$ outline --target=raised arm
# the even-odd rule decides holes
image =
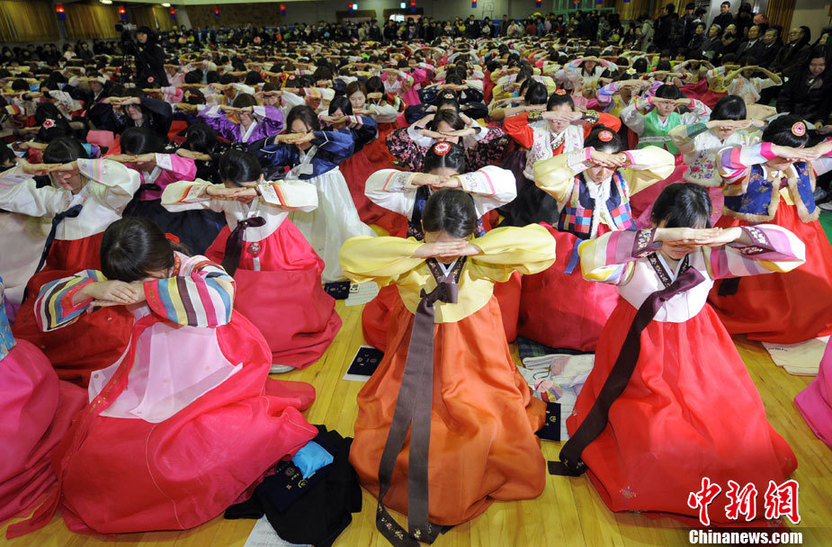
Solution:
[[[235,290],[234,280],[218,265],[207,260],[195,267],[189,276],[185,276],[150,280],[143,283],[144,294],[148,305],[154,313],[177,324],[198,327],[216,327],[227,324],[231,321]]]
[[[420,265],[425,259],[412,256],[422,243],[407,239],[392,237],[355,236],[345,241],[340,251],[339,255],[342,271],[347,278],[358,283],[372,281],[384,286],[395,282],[402,276]]]

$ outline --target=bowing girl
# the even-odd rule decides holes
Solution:
[[[116,310],[107,310],[101,314],[85,316],[60,333],[42,333],[37,325],[33,305],[34,298],[43,284],[76,271],[101,267],[99,251],[104,229],[119,218],[141,182],[137,173],[116,162],[104,159],[90,160],[80,143],[73,139],[59,139],[51,143],[43,152],[44,164],[25,164],[3,174],[0,178],[0,208],[33,217],[51,218],[51,227],[33,277],[29,280],[26,291],[29,301],[21,307],[14,325],[15,337],[30,341],[44,351],[62,379],[86,385],[91,372],[103,367],[121,354],[129,334],[129,317]],[[33,177],[48,174],[51,185],[39,187]],[[82,337],[88,340],[84,346],[76,342]]]
[[[696,523],[700,514],[695,498],[706,478],[726,489],[733,480],[741,487],[751,483],[761,495],[772,481],[781,484],[798,465],[794,454],[783,438],[769,424],[762,401],[728,333],[706,300],[713,280],[738,275],[750,276],[794,269],[804,261],[805,247],[790,231],[774,225],[709,229],[710,203],[706,189],[688,182],[668,186],[660,195],[652,212],[653,229],[638,231],[614,231],[580,244],[581,266],[586,279],[617,285],[621,299],[600,336],[594,366],[566,423],[570,438],[560,452],[560,462],[549,463],[552,473],[576,476],[587,470],[593,485],[610,510],[650,512]],[[730,498],[722,494],[708,505],[712,525],[738,525],[725,514]],[[758,525],[764,518],[765,496],[758,495],[753,509]]]
[[[543,424],[544,412],[542,401],[534,399],[511,359],[501,327],[500,311],[492,295],[493,283],[507,280],[514,271],[531,274],[550,266],[554,259],[554,240],[541,226],[498,229],[472,241],[478,218],[473,198],[464,192],[447,188],[435,192],[427,201],[422,216],[424,243],[414,239],[357,237],[346,241],[341,251],[342,269],[350,279],[398,285],[401,297],[391,317],[391,333],[384,359],[358,396],[359,411],[350,458],[362,484],[380,499],[376,527],[391,540],[406,532],[389,516],[386,506],[407,514],[412,537],[429,543],[445,526],[460,524],[482,513],[492,501],[536,498],[544,487],[543,461],[535,431]],[[407,443],[411,454],[400,458]],[[412,422],[409,444],[404,439]]]
[[[88,270],[44,285],[36,302],[39,324],[46,332],[63,327],[95,307],[123,307],[134,317],[126,353],[91,377],[88,405],[81,411],[52,460],[61,487],[25,527],[30,530],[48,523],[59,501],[65,522],[70,531],[105,534],[192,528],[211,520],[244,495],[278,461],[293,454],[318,434],[300,413],[314,401],[314,389],[307,384],[268,379],[271,357],[267,344],[257,329],[245,318],[232,312],[235,294],[235,281],[220,267],[204,257],[182,254],[149,219],[126,217],[108,227],[101,245],[101,270]]]
[[[794,232],[810,251],[803,266],[787,273],[756,278],[723,280],[710,295],[711,302],[728,331],[733,334],[745,333],[750,339],[778,343],[796,343],[832,333],[832,248],[818,220],[819,210],[814,201],[815,177],[832,170],[832,141],[825,141],[811,148],[803,148],[808,140],[805,122],[793,116],[783,116],[772,121],[762,134],[762,143],[749,146],[722,149],[718,155],[717,168],[724,181],[723,191],[725,198],[723,214],[717,225],[723,228],[769,222]]]
[[[289,168],[285,179],[292,180],[301,180],[316,187],[318,194],[318,207],[310,212],[292,211],[290,218],[325,263],[322,279],[326,282],[343,280],[337,255],[343,241],[355,235],[374,235],[373,230],[361,221],[352,202],[346,182],[337,165],[352,155],[354,141],[349,133],[338,131],[321,131],[318,117],[309,106],[297,106],[291,110],[287,119],[287,133],[276,136],[257,152],[259,160],[264,165],[280,169]]]
[[[618,296],[614,288],[584,280],[580,274],[578,250],[579,243],[595,238],[609,231],[631,230],[636,228],[629,206],[631,196],[667,177],[674,169],[674,158],[669,152],[653,146],[626,152],[618,133],[598,125],[587,138],[584,149],[553,157],[536,163],[534,169],[536,185],[555,200],[560,215],[555,226],[543,224],[557,240],[561,255],[552,267],[538,274],[525,277],[523,281],[518,330],[520,335],[551,347],[593,352],[596,347],[600,333],[617,303]]]
[[[223,187],[202,180],[177,182],[168,186],[162,197],[163,207],[172,212],[208,209],[226,214],[227,225],[205,254],[212,260],[221,264],[237,283],[235,309],[251,320],[265,337],[272,354],[272,372],[285,372],[310,365],[323,354],[340,328],[341,321],[334,309],[335,300],[324,292],[321,285],[323,263],[300,232],[287,217],[290,210],[313,210],[317,205],[317,191],[310,185],[296,180],[266,181],[257,159],[251,153],[229,150],[219,160],[219,175],[224,182]]]

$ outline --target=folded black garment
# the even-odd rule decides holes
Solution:
[[[314,440],[335,457],[333,463],[322,468],[305,480],[292,462],[279,462],[276,473],[268,477],[257,487],[251,500],[229,507],[224,514],[226,519],[245,518],[258,519],[265,514],[270,523],[280,537],[287,542],[299,544],[309,544],[319,547],[328,547],[352,521],[352,513],[361,511],[362,495],[357,475],[349,462],[349,451],[352,439],[343,437],[336,431],[328,431],[324,426],[318,425],[319,434]]]

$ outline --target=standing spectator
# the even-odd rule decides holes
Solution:
[[[655,34],[653,21],[643,14],[640,19],[642,20],[641,35],[641,41],[640,50],[644,51],[648,51],[649,47],[653,44]]]
[[[503,14],[499,30],[499,36],[507,36],[509,27],[511,22],[509,19],[507,14]]]
[[[668,3],[663,10],[663,15],[658,20],[655,35],[655,44],[659,50],[663,50],[672,49],[675,45],[674,36],[678,17],[675,11],[676,8],[674,3]]]
[[[725,0],[720,6],[720,12],[713,20],[712,24],[718,24],[722,29],[726,29],[729,24],[733,23],[733,15],[730,13],[731,3]]]

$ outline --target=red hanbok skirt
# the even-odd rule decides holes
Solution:
[[[138,419],[111,418],[100,415],[102,405],[118,396],[120,390],[107,394],[109,385],[118,385],[118,379],[129,372],[127,359],[98,397],[82,411],[56,452],[54,459],[62,487],[62,513],[69,529],[74,532],[106,534],[193,528],[219,515],[230,505],[246,499],[272,465],[295,452],[318,434],[317,429],[306,421],[300,412],[310,406],[316,395],[310,384],[270,380],[271,353],[260,332],[241,315],[235,315],[230,323],[216,329],[220,348],[229,361],[243,365],[239,371],[174,415],[158,424]],[[137,324],[135,335],[140,336],[141,325]]]
[[[41,332],[35,317],[34,305],[41,287],[48,282],[73,275],[86,269],[100,269],[101,265],[99,252],[103,232],[86,238],[75,240],[55,240],[52,246],[43,270],[32,277],[27,285],[26,298],[19,310],[12,330],[15,338],[29,341],[44,352],[61,379],[84,386],[88,385],[90,374],[115,362],[123,353],[129,340],[134,317],[122,306],[107,307],[95,313],[83,314],[72,324],[50,332]]]
[[[251,252],[252,243],[246,243],[235,274],[236,290],[234,310],[241,313],[257,327],[266,339],[272,352],[272,363],[304,368],[317,361],[330,345],[342,324],[335,310],[335,300],[323,290],[321,279],[323,262],[293,223],[286,218],[271,236],[257,243],[260,247],[257,256]],[[230,231],[226,225],[206,253],[208,258],[221,265]],[[259,271],[254,269],[254,257],[260,258]]]
[[[624,392],[611,406],[608,424],[602,434],[583,451],[582,458],[587,465],[589,477],[603,500],[612,511],[632,511],[655,512],[698,523],[698,510],[687,506],[688,494],[701,490],[701,478],[707,477],[722,488],[722,493],[708,506],[711,523],[738,525],[725,517],[727,481],[732,480],[743,486],[750,481],[757,489],[757,518],[763,518],[765,493],[770,479],[780,485],[797,466],[796,457],[786,442],[768,423],[762,401],[730,337],[708,304],[696,316],[682,323],[652,321],[640,335],[641,349],[635,370]],[[594,367],[579,395],[573,413],[566,421],[569,434],[573,435],[595,401],[617,358],[637,310],[623,298],[614,311],[599,340]]]
[[[31,511],[44,494],[57,484],[57,479],[51,465],[52,452],[69,428],[71,420],[87,402],[86,390],[59,380],[47,358],[35,346],[24,340],[17,340],[15,346],[0,363],[0,459],[0,522],[10,518],[24,516]]]
[[[720,283],[716,283],[708,298],[730,334],[747,334],[749,339],[777,343],[795,343],[832,333],[832,248],[818,220],[807,223],[800,220],[795,206],[786,204],[782,199],[771,223],[790,229],[806,246],[806,263],[787,273],[777,273],[741,278],[736,294],[725,296],[718,295]],[[716,225],[722,228],[749,224],[732,217],[723,216]]]
[[[557,242],[558,255],[555,263],[544,272],[523,277],[518,332],[521,336],[553,348],[565,348],[589,352],[595,351],[600,333],[619,300],[619,296],[615,286],[589,281],[583,278],[579,262],[570,274],[564,273],[572,257],[574,247],[580,242],[576,236],[568,232],[561,232],[549,225],[544,223]],[[599,236],[609,230],[603,224],[599,229]]]

